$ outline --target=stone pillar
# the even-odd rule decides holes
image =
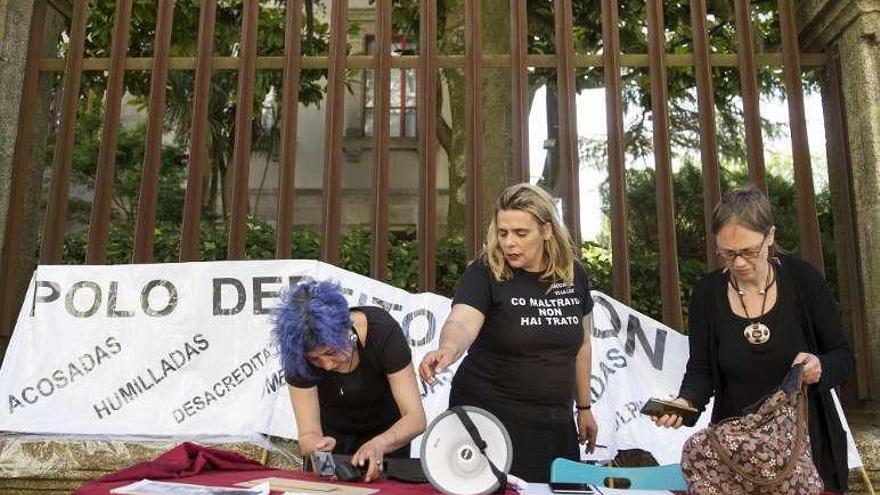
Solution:
[[[70,7],[70,0],[0,0],[0,249],[4,246],[9,207],[13,154],[18,136],[23,130],[19,128],[19,118],[32,15],[36,2],[48,2],[44,27],[43,52],[46,57],[55,56],[60,35],[65,26]],[[18,288],[19,300],[23,297],[26,287],[36,263],[37,239],[41,226],[42,210],[40,203],[43,171],[46,160],[46,140],[49,104],[52,94],[52,75],[42,75],[39,81],[39,98],[34,107],[25,110],[34,113],[34,127],[25,131],[33,133],[33,145],[27,175],[27,188],[22,241],[18,248],[13,284]],[[9,335],[0,335],[0,358],[5,352]],[[5,249],[1,249],[0,256],[5,256]]]
[[[853,348],[865,361],[860,368],[861,400],[850,400],[847,413],[867,469],[876,485],[880,476],[880,412],[880,0],[802,0],[797,3],[801,50],[826,52],[839,68],[839,105],[828,86],[835,84],[829,81],[822,93],[829,152],[829,178],[831,184],[840,273],[843,278],[847,272],[842,265],[850,254],[844,249],[846,239],[855,239],[856,271],[861,282],[859,290],[851,291],[841,282],[841,298],[845,310],[851,309],[853,302],[860,303],[863,310],[861,315],[848,310],[852,325],[863,328],[864,338],[853,341]],[[859,476],[851,476],[855,493],[865,489]],[[848,214],[853,219],[851,231],[846,227]],[[840,112],[833,111],[837,104]]]

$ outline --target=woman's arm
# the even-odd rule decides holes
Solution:
[[[811,319],[817,346],[816,353],[817,362],[810,359],[811,354],[801,353],[795,358],[795,362],[805,362],[805,379],[807,383],[817,383],[816,387],[818,392],[825,392],[841,384],[845,378],[851,374],[855,366],[854,357],[844,332],[838,304],[821,274],[810,265],[803,263],[804,276],[795,281],[800,284],[799,293],[804,299],[803,303],[808,313],[807,317]]]
[[[457,361],[470,346],[478,335],[485,319],[484,314],[474,307],[462,303],[454,305],[448,317],[441,330],[440,343],[437,350],[427,353],[422,360],[419,369],[420,378],[428,383],[433,383],[435,374],[445,370],[448,366]]]
[[[400,419],[393,424],[385,431],[362,445],[352,458],[352,464],[359,466],[367,465],[369,469],[364,479],[368,481],[378,478],[380,468],[384,454],[391,452],[411,442],[411,440],[423,432],[426,426],[426,418],[419,393],[414,368],[411,364],[398,371],[387,375],[390,387],[394,398],[401,415]]]
[[[711,279],[711,275],[702,279],[696,285],[693,290],[689,308],[688,324],[689,358],[679,392],[679,397],[685,400],[694,407],[702,411],[714,393],[712,381],[711,344],[709,334],[709,291]]]
[[[689,358],[679,392],[679,397],[671,402],[703,411],[714,392],[712,381],[711,344],[709,337],[709,321],[708,294],[709,288],[708,277],[704,277],[694,286],[689,307],[688,328]],[[684,419],[674,413],[652,418],[657,426],[677,428],[681,427]]]
[[[320,422],[320,409],[317,391],[317,387],[301,388],[288,385],[288,389],[296,420],[298,433],[298,440],[301,452],[304,457],[308,456],[315,451],[331,451],[335,448],[336,440],[331,437],[324,436],[322,430]]]
[[[590,409],[581,409],[591,405],[590,383],[591,371],[591,348],[592,320],[591,315],[587,314],[583,318],[584,338],[576,357],[576,402],[578,407],[577,412],[578,439],[580,443],[587,442],[587,452],[590,453],[594,450],[598,431],[598,426]]]

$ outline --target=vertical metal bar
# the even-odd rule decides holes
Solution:
[[[833,165],[836,172],[831,178],[837,177],[836,193],[839,204],[843,205],[844,214],[840,216],[844,247],[841,253],[845,266],[842,272],[843,283],[849,296],[846,300],[850,315],[849,327],[851,332],[850,341],[855,352],[857,397],[861,400],[872,400],[872,375],[873,359],[871,353],[866,351],[871,348],[867,341],[868,337],[866,310],[864,305],[861,270],[859,264],[861,258],[857,238],[857,220],[852,189],[851,160],[849,148],[845,98],[842,88],[839,54],[836,48],[832,48],[828,53],[827,72],[830,122],[826,124],[826,129],[832,130],[828,137],[834,155],[828,157],[829,168]]]
[[[75,129],[82,71],[85,33],[88,10],[88,0],[75,0],[73,4],[68,56],[65,71],[60,124],[58,130],[53,161],[53,171],[46,214],[43,227],[41,250],[41,264],[55,264],[61,261],[63,243],[66,231],[69,182],[75,133]]]
[[[111,213],[116,159],[116,149],[124,84],[124,72],[128,46],[132,0],[117,0],[110,59],[110,68],[108,76],[101,138],[89,229],[89,238],[86,259],[87,264],[106,264],[109,226]]]
[[[292,230],[295,187],[297,122],[298,114],[301,59],[301,36],[303,0],[288,0],[287,5],[285,31],[285,57],[283,73],[283,90],[280,159],[281,173],[277,209],[276,258],[286,259],[291,257]]]
[[[328,90],[325,120],[324,199],[322,230],[322,260],[335,265],[339,260],[339,242],[341,226],[341,199],[342,133],[344,112],[345,70],[347,39],[348,0],[332,0],[331,33],[328,78]]]
[[[757,72],[754,53],[753,33],[749,0],[734,0],[735,10],[735,18],[738,43],[737,53],[743,105],[747,152],[750,181],[765,192],[767,191],[763,153],[763,143],[760,124],[760,117],[759,96],[757,84]]]
[[[818,221],[805,115],[801,70],[798,48],[798,37],[791,0],[779,0],[778,5],[783,54],[785,86],[788,98],[789,122],[791,137],[800,242],[803,258],[813,264],[816,269],[824,274],[824,263]]]
[[[420,31],[417,94],[418,135],[420,163],[419,206],[419,223],[418,227],[419,249],[419,285],[423,291],[433,291],[436,287],[436,215],[437,93],[437,11],[436,0],[422,0],[420,7]]]
[[[466,96],[465,100],[466,168],[466,238],[467,254],[469,258],[474,258],[480,250],[483,242],[482,216],[483,218],[482,197],[483,182],[482,157],[483,122],[482,117],[482,54],[480,1],[465,2],[465,78]]]
[[[245,241],[247,230],[247,217],[249,209],[249,173],[251,154],[254,97],[257,48],[257,37],[259,14],[259,0],[245,0],[242,22],[242,35],[239,55],[241,64],[239,70],[235,136],[233,155],[233,185],[231,201],[229,242],[226,258],[232,260],[245,259]]]
[[[179,261],[197,261],[200,257],[199,236],[203,195],[204,176],[210,163],[210,155],[208,147],[208,130],[209,106],[213,65],[213,42],[216,18],[216,0],[203,0],[201,5],[197,49],[197,59],[194,80],[194,97],[188,165],[188,173]]]
[[[619,37],[619,16],[617,0],[603,0],[601,4],[603,48],[603,68],[606,108],[606,123],[608,136],[607,147],[609,179],[611,240],[612,244],[612,284],[615,298],[626,304],[631,303],[631,292],[628,245],[627,238],[628,227],[625,184],[625,172],[624,137],[621,70],[621,53]]]
[[[4,236],[3,251],[0,261],[0,336],[10,336],[17,317],[16,304],[20,299],[15,272],[21,250],[24,214],[24,206],[28,180],[28,170],[32,154],[35,107],[38,101],[39,63],[43,50],[44,29],[46,18],[46,0],[38,0],[34,2],[29,33],[27,58],[22,86],[22,97],[19,111],[17,139],[12,159],[12,169],[9,190],[9,203]]]
[[[376,40],[374,96],[375,100],[373,137],[374,141],[373,212],[371,271],[372,278],[384,281],[387,271],[388,254],[389,208],[389,160],[390,138],[390,84],[392,35],[391,16],[392,0],[379,0],[376,4]],[[405,130],[405,112],[401,109],[401,128]],[[402,83],[400,97],[404,99],[406,92],[405,87]],[[407,78],[401,75],[402,82]]]
[[[573,33],[573,17],[571,0],[558,0],[554,3],[557,82],[557,90],[560,162],[559,182],[562,186],[560,191],[563,199],[563,210],[564,220],[570,232],[578,254],[580,250],[579,166],[579,158],[577,142],[576,112],[575,61]]]
[[[512,93],[513,153],[512,176],[515,182],[522,182],[529,181],[530,176],[529,159],[529,99],[528,70],[526,59],[528,48],[527,4],[526,0],[510,0],[511,24],[511,39],[512,61],[511,71],[512,83]]]
[[[171,35],[175,0],[161,0],[158,8],[151,79],[150,98],[149,96],[146,146],[142,170],[135,232],[134,263],[147,263],[153,260],[153,246],[156,211],[158,196],[158,183],[161,161],[162,135],[166,95],[166,87]]]
[[[665,38],[662,0],[647,0],[649,65],[653,122],[653,150],[654,156],[660,255],[660,272],[663,321],[672,328],[683,329],[677,254],[672,175],[670,154],[667,76],[665,62]]]
[[[715,205],[721,200],[720,171],[717,150],[714,97],[714,89],[709,56],[709,43],[706,22],[707,11],[705,0],[690,0],[695,65],[694,66],[697,90],[702,170],[702,185],[704,209],[704,223],[706,246],[707,271],[712,271],[718,267],[714,235],[711,232],[711,221]]]

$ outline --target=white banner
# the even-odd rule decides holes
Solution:
[[[615,300],[602,293],[594,291],[592,354],[593,358],[591,385],[594,415],[599,424],[598,444],[607,446],[607,452],[597,448],[592,457],[603,459],[613,457],[618,450],[640,448],[651,452],[660,464],[679,463],[684,442],[694,431],[707,426],[711,415],[711,405],[693,428],[683,427],[677,430],[656,427],[650,419],[639,412],[643,404],[651,397],[667,399],[676,397],[689,355],[688,341],[687,337]]]
[[[416,362],[433,346],[449,308],[449,300],[432,294],[415,295],[318,261],[249,261],[111,266],[40,266],[35,272],[0,373],[0,391],[6,403],[0,414],[0,430],[27,432],[145,435],[249,435],[259,431],[295,439],[295,425],[280,365],[270,344],[270,311],[277,303],[277,293],[288,281],[308,277],[339,281],[351,305],[383,305],[401,324],[409,339]],[[426,404],[432,410],[445,409],[446,397],[427,393]]]
[[[31,433],[140,435],[251,435],[259,432],[296,439],[296,427],[280,365],[270,341],[270,310],[276,305],[278,292],[290,282],[306,277],[339,282],[350,304],[383,306],[399,322],[408,338],[416,365],[427,351],[436,348],[440,329],[450,309],[450,300],[432,293],[413,294],[321,262],[280,260],[139,265],[83,266],[41,266],[35,271],[0,373],[0,394],[7,402],[0,410],[0,430]],[[595,415],[600,426],[599,443],[609,446],[596,452],[598,458],[612,457],[618,449],[641,448],[650,451],[662,464],[679,462],[681,447],[692,429],[661,430],[637,412],[647,398],[675,395],[689,354],[686,337],[595,290],[592,383]],[[446,409],[453,368],[440,375],[436,386],[419,385],[429,421]],[[708,411],[698,425],[708,422]]]

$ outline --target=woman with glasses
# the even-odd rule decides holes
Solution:
[[[369,306],[349,307],[338,286],[328,282],[307,281],[298,284],[282,295],[282,303],[274,312],[273,337],[278,346],[298,429],[298,441],[304,459],[317,450],[352,455],[351,464],[368,467],[364,480],[371,481],[378,477],[384,457],[409,457],[411,440],[425,430],[426,420],[411,359],[411,352],[401,326],[383,308]]]
[[[677,402],[704,410],[711,396],[715,397],[712,415],[712,423],[742,415],[743,409],[758,402],[777,388],[790,367],[801,362],[804,366],[804,382],[808,384],[809,428],[813,458],[827,491],[844,492],[847,486],[847,457],[845,435],[830,392],[850,374],[854,366],[854,359],[843,330],[837,304],[821,274],[809,264],[778,252],[775,245],[775,229],[768,199],[759,189],[738,189],[726,195],[715,208],[711,226],[722,268],[699,279],[694,288],[689,309],[689,333],[690,355]],[[683,421],[676,414],[654,418],[657,425],[678,428]]]

